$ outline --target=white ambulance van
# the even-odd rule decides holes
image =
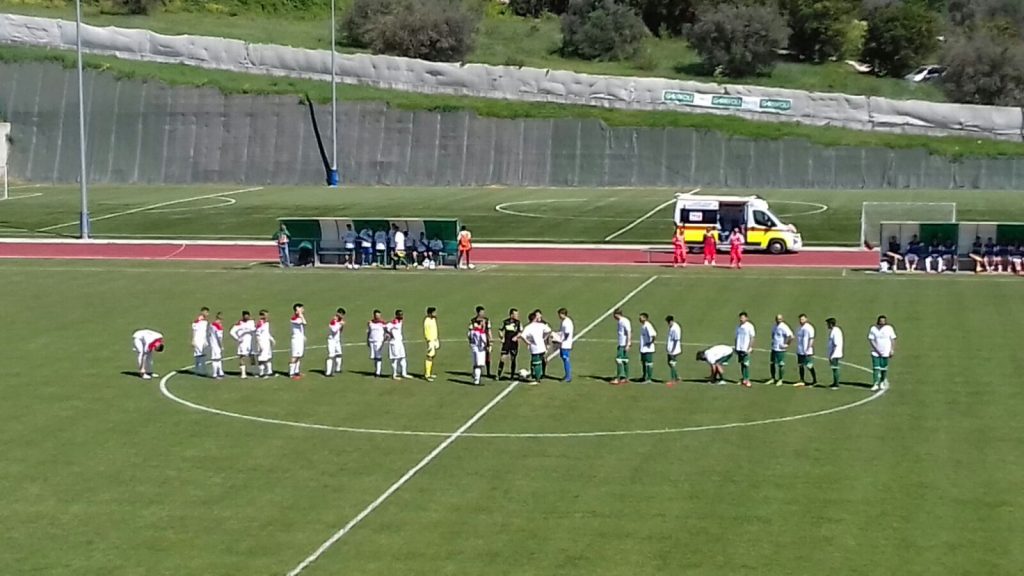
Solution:
[[[700,251],[705,231],[710,227],[714,233],[720,249],[728,249],[729,235],[733,229],[739,229],[745,236],[745,250],[764,251],[774,254],[799,251],[802,246],[802,237],[794,225],[783,223],[770,209],[767,201],[756,196],[699,195],[679,192],[676,196],[675,221],[678,231],[683,234],[689,249]]]

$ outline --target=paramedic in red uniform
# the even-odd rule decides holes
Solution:
[[[684,234],[684,228],[679,226],[676,230],[672,240],[673,252],[673,267],[686,266],[686,250]]]
[[[716,241],[713,227],[709,226],[706,230],[703,239],[703,253],[704,257],[703,261],[704,265],[715,265],[716,247]]]
[[[733,228],[729,241],[730,247],[730,267],[734,266],[738,269],[741,269],[742,254],[742,250],[744,242],[744,237],[739,228]]]

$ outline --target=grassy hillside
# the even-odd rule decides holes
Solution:
[[[376,101],[406,109],[439,111],[470,110],[482,116],[502,118],[595,118],[613,126],[678,127],[715,131],[730,135],[758,139],[800,139],[827,146],[918,148],[939,156],[957,158],[970,156],[983,157],[1024,155],[1024,144],[1004,141],[981,140],[959,137],[927,137],[810,126],[793,123],[756,122],[736,117],[663,111],[629,111],[557,104],[521,102],[467,97],[419,94],[359,86],[339,85],[339,98],[351,101]],[[126,78],[158,81],[173,85],[213,87],[229,94],[283,94],[308,95],[316,102],[330,102],[330,84],[325,82],[207,70],[188,66],[139,62],[99,56],[85,56],[85,66]],[[0,46],[0,61],[14,62],[53,61],[69,67],[74,66],[74,52]]]
[[[247,0],[235,0],[226,2],[173,2],[149,16],[129,16],[109,14],[98,4],[86,5],[84,19],[94,25],[146,28],[165,34],[192,34],[230,37],[249,41],[325,49],[330,47],[329,3],[322,0],[267,0],[252,4]],[[561,38],[558,19],[551,16],[538,20],[520,18],[507,14],[495,3],[486,12],[477,35],[476,48],[470,56],[469,61],[497,65],[513,65],[572,70],[589,73],[632,76],[646,76],[717,81],[699,74],[696,56],[683,40],[648,38],[646,54],[635,62],[593,62],[564,58],[555,53]],[[858,74],[845,64],[833,63],[818,66],[800,63],[781,62],[767,77],[733,79],[729,82],[816,91],[936,101],[944,101],[943,93],[933,86],[918,85],[895,79],[884,79]],[[0,11],[4,12],[73,19],[74,5],[58,1],[0,0]],[[350,0],[338,0],[339,18]]]

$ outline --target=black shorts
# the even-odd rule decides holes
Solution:
[[[513,358],[517,357],[519,349],[518,345],[514,346],[503,346],[501,350],[501,356],[509,356]]]

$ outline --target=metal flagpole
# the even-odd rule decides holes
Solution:
[[[336,60],[336,0],[331,0],[331,89],[332,93],[331,114],[332,140],[332,154],[331,169],[328,180],[328,185],[334,187],[338,186],[339,181],[337,157],[338,144],[337,137],[337,106],[336,87],[337,83],[335,62]]]
[[[89,226],[90,222],[88,208],[88,192],[86,158],[86,143],[84,93],[81,28],[82,24],[81,11],[81,0],[76,0],[76,43],[77,65],[78,100],[80,147],[80,192],[81,200],[80,223],[80,238],[87,241],[90,236]]]

